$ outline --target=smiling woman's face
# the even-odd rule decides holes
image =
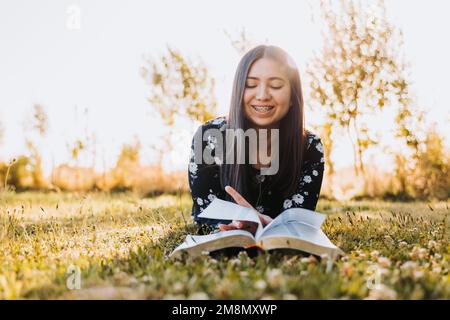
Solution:
[[[253,127],[260,128],[273,128],[278,126],[279,122],[288,112],[290,105],[291,90],[289,81],[285,70],[280,63],[272,59],[266,58],[261,58],[253,63],[248,73],[244,95],[244,101],[245,117],[249,120]]]

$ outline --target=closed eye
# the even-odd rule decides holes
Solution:
[[[277,90],[282,88],[284,86],[271,86],[271,88]],[[256,85],[250,86],[251,85],[246,85],[246,88],[248,88],[252,89],[257,87]]]

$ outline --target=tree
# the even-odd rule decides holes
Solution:
[[[215,81],[211,76],[207,67],[200,58],[194,61],[176,50],[167,46],[167,52],[155,59],[149,58],[145,58],[145,64],[141,69],[141,74],[143,78],[150,87],[150,93],[148,100],[152,107],[161,118],[163,122],[169,129],[169,134],[164,136],[165,144],[160,151],[160,163],[163,154],[172,150],[172,140],[175,130],[181,127],[183,121],[192,127],[211,119],[215,116],[216,112],[217,103],[214,92],[215,88]]]
[[[127,190],[132,189],[136,176],[135,172],[139,170],[140,164],[140,160],[141,144],[138,139],[134,142],[129,144],[122,145],[121,151],[118,157],[116,165],[113,170],[114,174],[115,181],[115,185],[114,189],[119,190]]]
[[[352,0],[329,1],[321,0],[321,14],[326,25],[323,35],[323,46],[320,52],[316,54],[307,67],[307,73],[310,78],[311,99],[312,103],[324,109],[325,113],[326,140],[329,147],[333,146],[333,137],[338,129],[342,129],[349,137],[353,147],[355,174],[364,173],[364,165],[363,154],[371,146],[378,143],[370,129],[367,116],[388,106],[398,106],[400,110],[407,110],[410,101],[409,84],[405,77],[407,66],[401,54],[402,40],[402,34],[388,21],[384,1]]]
[[[27,119],[25,123],[25,131],[30,134],[25,136],[25,141],[27,148],[29,151],[29,156],[28,160],[31,167],[31,171],[33,180],[33,188],[40,189],[46,187],[48,183],[44,176],[43,172],[41,151],[40,150],[48,131],[49,125],[48,117],[44,107],[40,104],[34,104],[32,109],[31,118]],[[37,133],[37,136],[33,133]]]
[[[242,56],[251,49],[257,45],[256,42],[249,37],[244,27],[240,32],[238,36],[232,36],[228,31],[224,30],[225,35],[227,36],[231,44],[238,54]],[[267,38],[266,40],[266,44],[268,42]]]
[[[81,113],[81,121],[84,125],[84,129],[82,134],[78,133],[74,140],[66,143],[66,145],[70,158],[73,162],[76,167],[80,166],[80,158],[84,155],[87,159],[90,158],[92,159],[92,167],[96,166],[95,165],[96,159],[96,137],[95,133],[89,130],[89,110],[86,108],[84,108]],[[74,108],[75,117],[75,121],[78,122],[79,120],[78,107]],[[89,156],[92,155],[92,157]]]

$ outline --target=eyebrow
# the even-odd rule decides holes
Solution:
[[[278,77],[271,77],[267,80],[277,80],[286,81],[282,78]],[[260,79],[256,77],[247,77],[247,79],[258,80]]]

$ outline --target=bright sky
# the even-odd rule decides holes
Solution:
[[[42,150],[47,172],[51,165],[67,161],[68,155],[66,143],[83,134],[86,125],[82,110],[88,109],[87,127],[97,135],[97,169],[102,169],[104,160],[107,166],[113,165],[122,143],[131,142],[136,135],[143,144],[143,162],[152,161],[151,143],[158,143],[158,136],[163,132],[160,124],[152,114],[147,99],[148,89],[140,75],[140,68],[144,63],[143,56],[163,53],[166,43],[186,54],[203,57],[217,81],[217,95],[219,102],[219,114],[227,113],[232,81],[239,57],[223,30],[236,36],[244,27],[252,40],[263,42],[266,40],[285,49],[294,59],[302,71],[312,53],[320,44],[319,29],[311,21],[312,1],[269,1],[255,0],[199,1],[130,1],[92,0],[54,1],[10,0],[0,2],[0,121],[5,128],[5,135],[0,146],[0,159],[6,160],[25,152],[23,121],[29,116],[34,103],[43,104],[49,117],[50,129]],[[440,132],[447,137],[448,146],[450,112],[446,94],[450,69],[450,44],[442,37],[450,28],[450,3],[446,0],[387,0],[388,12],[393,20],[404,32],[406,57],[410,60],[415,93],[418,97],[420,105],[430,110],[426,113],[430,122],[435,122]],[[192,132],[187,131],[180,134],[178,152],[166,164],[175,168],[184,168]],[[349,164],[353,158],[348,144],[341,142],[333,156],[338,168]],[[68,28],[69,19],[78,9],[80,14],[80,29]],[[307,123],[315,123],[314,113],[308,112]]]

